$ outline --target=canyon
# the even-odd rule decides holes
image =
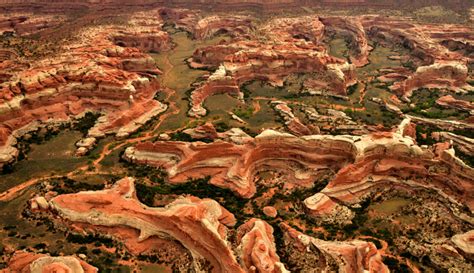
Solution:
[[[461,0],[439,1],[308,1],[304,0],[200,1],[34,1],[0,0],[0,218],[0,272],[240,272],[265,273],[310,272],[469,272],[473,265],[474,198],[474,34],[472,26],[472,4]]]

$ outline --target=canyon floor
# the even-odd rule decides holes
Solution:
[[[214,12],[183,8],[117,9],[26,12],[21,10],[0,13],[0,267],[0,272],[268,272],[472,272],[474,265],[474,8],[461,12],[437,6],[408,11],[365,9],[337,9],[305,7],[289,12]]]

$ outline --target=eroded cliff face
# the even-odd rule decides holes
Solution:
[[[313,272],[343,272],[347,273],[370,272],[390,272],[387,267],[382,261],[382,257],[373,243],[358,240],[338,242],[325,241],[311,237],[300,232],[283,222],[280,226],[283,231],[283,239],[285,243],[285,247],[290,254],[294,268],[303,271],[317,270]]]
[[[156,29],[160,24],[155,21],[157,13],[146,14],[138,14],[130,22],[134,31],[132,44],[117,42],[117,37],[128,32],[127,27],[122,28],[116,26],[94,27],[83,30],[77,41],[63,46],[59,55],[34,61],[24,68],[8,66],[8,61],[2,62],[7,72],[12,69],[11,77],[0,85],[0,143],[1,165],[13,162],[18,153],[14,147],[17,138],[28,132],[52,122],[63,122],[82,115],[88,111],[102,113],[100,117],[93,128],[89,130],[88,137],[95,138],[103,137],[107,134],[113,134],[123,138],[135,131],[149,120],[166,110],[166,106],[153,98],[160,87],[156,78],[161,72],[151,57],[143,53],[138,48],[149,51],[156,49],[156,42],[143,44],[142,40],[151,37],[160,42],[159,50],[170,49],[170,41],[166,33]],[[154,24],[148,24],[144,18],[153,19]],[[122,47],[128,45],[137,47]],[[18,60],[23,63],[28,60]]]
[[[237,230],[238,236],[237,240],[239,243],[238,250],[243,261],[243,266],[246,272],[287,273],[289,272],[281,262],[276,252],[275,240],[273,236],[273,229],[269,224],[262,220],[254,218],[241,225]]]
[[[162,208],[152,208],[140,203],[136,197],[133,178],[125,178],[118,182],[110,189],[99,192],[82,192],[70,195],[62,195],[55,197],[49,201],[51,208],[63,218],[73,222],[85,223],[96,226],[132,228],[139,231],[138,242],[142,242],[151,237],[156,236],[162,238],[170,237],[178,241],[190,251],[195,260],[205,259],[213,266],[212,272],[244,272],[237,263],[236,258],[227,241],[227,226],[235,226],[235,217],[214,200],[191,197],[182,197]],[[99,209],[96,204],[101,204]]]
[[[253,0],[247,1],[225,0],[202,0],[198,1],[184,0],[166,0],[152,1],[148,0],[132,1],[123,0],[103,1],[87,0],[89,1],[59,1],[49,2],[38,0],[29,0],[25,1],[13,0],[1,0],[0,7],[9,10],[29,10],[33,9],[50,12],[71,11],[85,9],[97,9],[102,10],[106,9],[113,10],[118,10],[138,8],[150,8],[158,6],[179,7],[194,8],[208,10],[226,11],[227,10],[248,10],[267,11],[271,12],[292,9],[296,9],[302,6],[343,7],[383,7],[388,8],[405,6],[403,7],[417,8],[425,6],[440,5],[452,8],[459,9],[468,7],[472,4],[467,0],[450,0],[446,1],[434,0],[424,1],[392,0],[383,2],[372,0],[320,0],[316,1],[302,0]]]
[[[176,271],[219,272],[389,272],[385,264],[395,267],[394,260],[413,269],[430,258],[427,268],[469,268],[472,252],[473,169],[468,165],[474,149],[472,106],[468,92],[472,89],[472,29],[458,25],[422,24],[409,19],[383,16],[335,16],[313,15],[260,19],[238,13],[227,16],[177,8],[150,8],[158,3],[123,1],[116,11],[131,8],[123,23],[112,22],[84,28],[49,56],[32,58],[12,48],[0,49],[0,166],[14,162],[18,156],[17,139],[40,128],[69,123],[91,111],[101,115],[78,143],[77,155],[84,155],[107,134],[115,137],[101,140],[97,154],[99,158],[71,172],[28,180],[0,194],[0,201],[25,199],[28,205],[19,209],[18,217],[30,225],[47,223],[54,234],[105,234],[117,248],[100,248],[122,263],[160,262]],[[43,37],[61,25],[70,23],[69,18],[32,14],[0,18],[0,31],[5,31],[5,37]],[[13,258],[8,272],[31,271],[30,264],[44,271],[96,272],[76,257],[54,257],[19,254],[18,258],[8,249]],[[411,116],[417,98],[419,88],[435,88],[437,97],[428,96],[426,104],[440,111],[451,109],[450,117],[428,118],[423,109]],[[253,81],[289,90],[287,94],[244,94],[242,86]],[[368,201],[376,207],[386,201],[406,197],[399,212],[386,215],[367,205]],[[395,50],[384,60],[395,67],[371,67],[372,54],[379,46]],[[226,97],[220,112],[204,109],[205,101],[215,94],[228,94],[239,99]],[[79,6],[108,11],[113,2],[72,2],[70,9]],[[330,43],[334,37],[346,39],[342,58],[333,57]],[[183,74],[189,72],[203,75],[174,90],[166,84],[185,81]],[[238,116],[225,107],[249,106],[252,119]],[[106,177],[104,191],[81,181]],[[235,1],[225,7],[260,8],[259,4]],[[294,1],[268,1],[267,6],[291,5]],[[355,1],[324,1],[336,5],[352,6]],[[61,9],[59,1],[44,7]],[[209,9],[220,8],[220,2],[214,1]],[[6,242],[25,240],[18,235]],[[187,52],[175,43],[184,41]],[[155,59],[162,65],[164,74],[158,69]],[[209,3],[193,1],[196,7]],[[138,6],[151,10],[136,12]],[[67,255],[76,252],[76,243]],[[361,5],[368,5],[369,1],[357,1]],[[12,227],[4,227],[2,235]]]
[[[240,86],[247,82],[254,80],[264,80],[275,86],[282,86],[286,77],[296,73],[311,73],[318,74],[318,79],[320,83],[320,88],[336,94],[346,94],[346,88],[356,83],[354,66],[342,60],[328,55],[327,51],[321,44],[321,40],[324,34],[324,26],[315,15],[307,17],[275,19],[260,27],[257,31],[265,34],[266,37],[252,37],[252,40],[242,40],[231,43],[225,43],[200,49],[195,52],[191,61],[191,66],[197,68],[210,68],[217,69],[210,77],[191,93],[189,116],[201,116],[206,114],[206,110],[203,106],[203,102],[210,96],[221,93],[228,93],[243,99]]]
[[[354,159],[355,152],[351,139],[341,136],[311,136],[299,138],[289,134],[268,130],[243,144],[220,141],[209,143],[164,142],[146,143],[128,148],[124,154],[124,158],[132,163],[149,165],[163,168],[168,173],[170,182],[175,183],[183,182],[190,178],[200,178],[211,176],[210,183],[217,186],[227,188],[244,197],[252,197],[256,191],[255,179],[257,173],[266,170],[279,170],[288,177],[288,186],[291,184],[298,187],[310,187],[315,178],[323,170],[330,169],[337,170]]]
[[[388,186],[407,190],[420,188],[431,189],[442,199],[461,204],[466,204],[471,210],[474,205],[474,201],[470,195],[473,190],[472,183],[473,169],[456,157],[454,151],[449,144],[440,149],[431,150],[419,147],[410,136],[404,136],[405,129],[410,120],[406,119],[400,126],[397,132],[385,134],[376,134],[359,138],[354,142],[357,152],[354,163],[343,167],[323,190],[315,195],[306,199],[305,204],[312,213],[319,216],[335,215],[342,209],[341,205],[349,205],[360,202],[378,190]]]
[[[409,191],[419,189],[432,189],[442,198],[446,198],[450,201],[465,204],[472,209],[474,202],[470,193],[473,191],[473,170],[459,159],[450,148],[432,150],[418,146],[412,137],[406,134],[410,122],[407,118],[396,132],[375,133],[362,136],[339,136],[317,135],[298,137],[269,130],[265,131],[254,139],[244,144],[238,144],[220,141],[212,143],[159,142],[140,144],[125,150],[124,158],[130,162],[164,168],[168,175],[170,182],[175,183],[189,179],[211,176],[209,183],[232,190],[243,197],[252,197],[256,189],[255,180],[256,174],[265,170],[279,170],[288,174],[286,183],[301,187],[310,187],[319,170],[330,168],[337,174],[322,191],[304,201],[311,214],[320,217],[332,216],[346,210],[349,221],[352,216],[346,207],[359,203],[371,194],[389,186]]]
[[[22,272],[39,273],[69,272],[86,273],[97,273],[98,269],[93,266],[74,256],[67,256],[53,257],[43,254],[37,254],[21,251],[17,251],[10,260],[6,269],[2,269],[1,272],[6,273]]]
[[[235,225],[235,217],[213,200],[196,198],[191,196],[181,197],[164,207],[149,207],[139,202],[136,197],[133,178],[123,178],[115,183],[110,189],[99,191],[89,191],[60,195],[50,198],[47,210],[58,215],[64,224],[79,228],[86,228],[118,238],[129,229],[139,231],[128,233],[139,238],[128,238],[128,240],[142,245],[140,254],[153,248],[153,243],[157,240],[177,240],[190,252],[193,258],[192,267],[196,270],[205,270],[209,272],[259,272],[266,273],[289,272],[281,262],[277,252],[272,226],[260,219],[252,218],[237,228],[235,242],[231,243],[227,235],[228,229]],[[302,252],[297,255],[320,255],[319,263],[313,264],[315,270],[329,270],[338,268],[340,272],[362,272],[366,270],[373,272],[387,272],[386,266],[382,263],[381,258],[373,244],[359,240],[347,242],[329,242],[309,237],[298,232],[286,224],[281,224],[285,249],[292,249],[288,252]],[[76,266],[79,262],[70,257],[52,258],[48,257],[47,261],[55,264],[70,262]],[[17,260],[18,256],[14,256],[9,269],[14,270],[19,267]],[[93,267],[83,264],[84,270],[79,272],[96,272]],[[131,252],[135,251],[132,246],[128,245]],[[296,257],[295,263],[300,262]]]

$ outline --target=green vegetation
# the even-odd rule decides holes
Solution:
[[[89,129],[93,127],[100,115],[101,114],[97,113],[87,112],[83,117],[79,119],[75,122],[74,123],[72,127],[73,129],[79,131],[85,136],[86,136]]]
[[[416,116],[420,116],[433,119],[452,118],[463,119],[468,115],[462,111],[454,109],[447,109],[441,108],[436,104],[436,100],[442,95],[440,90],[436,89],[429,89],[423,88],[414,92],[411,98],[411,103],[415,106],[403,109],[403,113],[408,113]]]
[[[233,109],[233,113],[239,117],[243,119],[248,119],[252,116],[254,109],[251,105],[243,106],[244,105],[239,105],[238,107]]]

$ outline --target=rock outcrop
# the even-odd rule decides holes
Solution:
[[[331,31],[335,32],[344,37],[348,38],[349,42],[349,47],[351,51],[350,58],[352,63],[359,67],[366,65],[369,63],[368,57],[371,49],[372,49],[368,44],[368,38],[365,32],[364,26],[362,24],[360,17],[343,17],[323,17],[319,20],[326,26],[326,31],[331,32]]]
[[[314,130],[315,132],[320,130],[316,127],[312,130],[307,126],[300,121],[294,114],[291,108],[285,102],[281,101],[272,101],[271,103],[276,111],[278,112],[283,119],[286,126],[289,132],[297,136],[308,135],[312,135]]]
[[[12,76],[0,85],[0,166],[14,162],[18,153],[14,147],[17,138],[24,133],[55,121],[66,121],[90,111],[103,114],[89,131],[88,136],[95,138],[111,134],[121,137],[126,137],[150,120],[166,110],[166,106],[153,98],[160,87],[156,77],[161,73],[150,56],[144,54],[136,48],[115,46],[111,40],[121,29],[113,26],[88,28],[78,34],[78,41],[63,46],[63,50],[57,55],[33,62],[29,68],[12,72]]]
[[[471,88],[466,82],[468,74],[468,69],[466,65],[458,62],[449,62],[439,61],[430,65],[418,67],[416,71],[404,81],[396,83],[390,88],[395,91],[407,100],[412,95],[413,91],[423,87],[426,88],[444,88],[452,90],[456,92],[467,92],[463,89],[467,90]]]
[[[391,0],[382,2],[370,0],[321,0],[317,1],[299,0],[251,0],[247,1],[227,0],[203,0],[199,1],[185,0],[166,0],[154,1],[150,0],[130,1],[123,0],[103,1],[92,0],[84,1],[62,1],[46,2],[38,0],[1,0],[0,7],[8,11],[14,11],[35,10],[45,12],[58,12],[86,10],[124,11],[140,9],[149,9],[157,6],[182,7],[218,11],[241,10],[252,10],[260,12],[279,12],[293,9],[297,10],[303,6],[326,7],[344,7],[348,8],[352,7],[397,8],[403,7],[408,8],[417,8],[426,6],[439,5],[457,9],[470,8],[472,3],[467,0],[452,0],[444,1],[438,0],[416,1],[416,2],[405,0]]]
[[[11,13],[7,14],[0,14],[0,34],[9,32],[14,33],[21,36],[33,34],[46,29],[50,29],[58,26],[65,21],[66,17],[64,16],[54,15],[23,13],[14,14],[16,13]]]
[[[13,257],[9,260],[7,268],[1,270],[2,273],[17,273],[21,272],[42,273],[68,272],[81,273],[97,273],[98,269],[92,266],[80,259],[74,256],[64,256],[54,257],[44,254],[37,254],[19,251],[14,253]]]
[[[434,25],[428,25],[418,24],[406,19],[396,19],[391,17],[371,16],[365,16],[360,20],[369,38],[385,45],[393,45],[408,49],[412,58],[408,62],[415,71],[402,75],[408,79],[397,82],[390,88],[400,96],[406,99],[410,97],[413,91],[422,87],[445,88],[457,91],[464,91],[472,89],[466,82],[467,72],[468,70],[467,65],[472,62],[472,57],[468,53],[461,50],[453,50],[449,45],[453,43],[470,44],[474,44],[474,37],[471,30],[467,26],[442,24]]]
[[[61,217],[72,222],[84,223],[96,226],[131,228],[139,231],[139,242],[155,236],[162,238],[171,238],[180,242],[185,248],[189,250],[195,260],[204,259],[212,265],[212,272],[244,272],[239,266],[227,240],[227,226],[234,226],[236,221],[233,215],[212,199],[201,199],[194,197],[180,197],[165,207],[153,208],[140,203],[135,195],[134,178],[124,178],[116,182],[112,188],[94,192],[89,191],[62,195],[53,198],[49,201],[51,209]]]
[[[273,235],[273,229],[269,224],[262,220],[254,218],[239,226],[238,231],[237,240],[239,244],[238,249],[242,259],[243,267],[246,272],[273,273],[289,273],[281,262],[276,252],[276,248]]]
[[[243,36],[247,34],[254,29],[251,18],[248,16],[231,15],[229,16],[218,16],[209,16],[199,20],[192,31],[194,38],[199,39],[204,39],[209,38],[217,34],[225,34],[234,37],[238,37]]]
[[[474,258],[474,230],[471,230],[471,231],[461,234],[456,235],[451,238],[451,240],[457,248],[461,250],[468,258]]]
[[[206,47],[196,50],[190,63],[191,67],[216,69],[214,73],[204,82],[193,90],[190,100],[191,109],[187,113],[192,116],[201,116],[206,114],[206,110],[202,105],[206,98],[215,94],[228,93],[243,100],[243,94],[240,89],[241,84],[254,80],[264,80],[275,86],[282,86],[286,77],[296,73],[319,73],[318,79],[321,83],[320,88],[338,94],[345,94],[347,87],[355,83],[355,67],[342,60],[328,55],[325,48],[319,44],[324,32],[324,27],[317,17],[291,18],[275,19],[256,30],[266,33],[266,38],[254,37],[250,40],[240,40]]]
[[[382,262],[382,258],[377,249],[373,243],[357,240],[338,242],[326,241],[314,238],[299,232],[283,222],[280,226],[284,233],[284,239],[286,246],[289,251],[295,265],[301,272],[307,272],[315,268],[322,270],[317,272],[336,272],[351,273],[374,272],[389,272],[388,267]]]
[[[305,204],[312,214],[319,216],[334,215],[340,212],[341,204],[352,205],[361,201],[375,191],[380,191],[388,187],[410,191],[418,189],[427,189],[434,190],[440,198],[459,204],[466,204],[471,210],[474,206],[474,199],[472,198],[474,170],[465,164],[455,156],[453,149],[437,151],[440,155],[436,156],[431,150],[417,146],[411,137],[402,135],[404,130],[400,127],[399,132],[380,133],[354,138],[353,146],[357,150],[354,163],[343,167],[322,191],[305,200]]]
[[[336,171],[347,163],[352,162],[355,151],[349,139],[341,136],[315,135],[298,138],[290,134],[281,133],[271,130],[267,130],[254,138],[241,144],[218,141],[210,143],[195,142],[191,143],[181,142],[165,142],[145,143],[127,148],[123,156],[127,160],[136,164],[144,164],[162,168],[167,172],[170,183],[182,183],[194,178],[211,177],[209,183],[220,187],[227,188],[244,197],[254,196],[256,189],[255,181],[257,172],[267,170],[278,170],[287,176],[287,184],[302,187],[310,187],[320,171],[328,168]]]
[[[441,106],[449,108],[453,108],[462,111],[466,111],[472,113],[474,113],[474,103],[472,102],[467,101],[453,98],[451,95],[446,95],[436,100],[436,103]]]

